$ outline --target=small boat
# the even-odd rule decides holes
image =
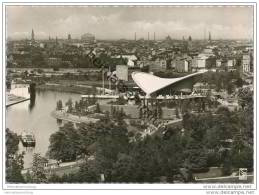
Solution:
[[[24,132],[23,132],[21,136],[21,140],[24,147],[35,147],[36,142],[35,139],[34,135],[32,133]]]

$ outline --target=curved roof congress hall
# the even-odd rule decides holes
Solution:
[[[165,95],[170,95],[174,94],[178,91],[183,91],[187,89],[191,92],[194,83],[194,79],[193,78],[206,72],[208,71],[201,71],[183,77],[175,78],[161,78],[157,76],[150,74],[142,72],[134,72],[132,73],[132,77],[134,81],[146,94],[147,95],[154,95],[156,96],[161,94]]]

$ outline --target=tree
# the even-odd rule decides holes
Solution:
[[[55,174],[51,174],[48,179],[48,183],[62,183],[66,181],[62,180],[62,178]]]
[[[189,111],[188,104],[187,100],[183,100],[182,104],[181,105],[181,113],[184,114],[188,112]]]
[[[62,110],[63,107],[62,100],[58,100],[56,108],[56,110]]]
[[[141,104],[141,100],[139,96],[140,95],[136,93],[134,96],[135,102],[136,106],[137,105]]]
[[[230,82],[227,86],[227,92],[229,95],[233,93],[234,91],[234,87],[233,83]]]
[[[72,99],[71,98],[66,102],[66,106],[68,106],[68,108],[67,112],[70,113],[71,113],[73,109],[72,105],[73,103],[72,104]]]
[[[112,122],[108,123],[102,123],[96,124],[97,131],[96,152],[96,165],[98,168],[98,172],[104,174],[107,182],[112,180],[111,176],[112,176],[113,165],[117,160],[119,152],[120,153],[125,153],[128,151],[129,145],[128,146],[129,142],[127,135],[127,129],[125,125],[126,124],[119,124]]]
[[[179,110],[177,106],[175,109],[176,118],[180,119]]]
[[[253,167],[253,148],[249,147],[245,147],[244,149],[238,152],[239,151],[233,151],[232,157],[233,159],[233,166],[235,166],[237,168],[247,168],[252,169]]]
[[[58,160],[66,161],[70,161],[75,160],[80,150],[79,146],[80,138],[77,131],[74,127],[73,123],[68,122],[70,123],[65,123],[64,126],[60,127],[59,131],[58,131],[50,136],[50,143],[48,153],[49,157]]]
[[[32,182],[35,183],[46,183],[47,181],[46,170],[45,172],[44,167],[47,162],[47,160],[45,158],[41,157],[42,156],[38,153],[35,153],[33,156],[33,161],[32,172],[31,179],[32,177]]]
[[[21,171],[23,168],[23,163],[24,165],[23,158],[23,153],[21,154],[17,154],[18,150],[19,138],[16,133],[11,132],[7,127],[6,132],[6,180],[7,182],[16,183],[23,183],[24,181],[24,179],[21,173]]]
[[[191,140],[187,147],[187,149],[185,153],[186,156],[185,163],[187,166],[188,167],[192,169],[199,169],[207,167],[207,156],[203,146],[198,142],[195,140]]]
[[[208,152],[207,165],[209,167],[217,167],[221,166],[220,157],[219,153],[218,152],[217,150],[216,152],[214,151],[209,153]]]
[[[231,157],[230,153],[227,151],[225,151],[221,157],[223,162],[223,175],[230,175],[232,171],[232,167],[233,159]]]
[[[244,84],[245,83],[242,79],[242,78],[239,77],[236,82],[237,83],[235,83],[237,87],[241,88]]]
[[[90,97],[89,104],[92,105],[96,104],[97,100],[95,93],[96,95],[96,89],[94,86],[93,90],[93,92],[94,90],[93,95],[91,99]]]
[[[157,110],[157,116],[160,120],[162,118],[163,112],[161,105],[159,103]]]
[[[100,104],[98,102],[96,105],[96,113],[101,113]]]
[[[143,117],[143,109],[141,108],[139,108],[139,118],[142,119]]]
[[[241,109],[244,109],[251,106],[252,104],[253,106],[253,92],[248,88],[244,88],[246,89],[240,89],[238,92],[238,101],[239,105],[243,108]]]
[[[83,183],[83,182],[86,183],[97,183],[99,180],[98,176],[99,176],[96,169],[95,164],[94,166],[93,162],[86,162],[80,166],[80,170],[76,173],[75,177],[77,178],[78,182]]]
[[[249,139],[246,141],[249,141],[252,145],[254,136],[253,132],[254,128],[254,103],[253,92],[248,88],[244,88],[246,89],[240,89],[238,92],[238,102],[239,104],[242,108],[239,113],[239,123],[240,127],[244,133],[245,137],[245,139]]]
[[[67,151],[66,153],[67,149],[69,151],[70,147],[69,147],[67,138],[65,133],[61,131],[58,131],[50,136],[50,143],[48,151],[48,156],[53,159],[59,160],[66,161],[67,158],[71,159],[71,156],[70,151],[69,153],[70,155],[68,156],[65,154],[68,153]]]
[[[126,154],[120,153],[119,152],[117,161],[113,164],[112,178],[113,182],[134,182],[134,175],[133,171],[136,165],[135,163],[136,163],[132,156]]]
[[[24,162],[23,161],[24,155],[23,153],[21,154],[16,154],[10,159],[11,158],[6,159],[6,181],[12,183],[23,183],[25,182],[23,177],[21,173],[21,170],[22,172]]]
[[[75,101],[75,111],[78,113],[80,111],[80,107],[78,101]]]
[[[6,157],[12,157],[18,150],[19,138],[17,134],[10,131],[8,127],[6,130]]]

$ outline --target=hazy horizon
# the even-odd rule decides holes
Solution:
[[[194,39],[207,39],[210,31],[212,39],[218,39],[246,40],[253,39],[253,6],[213,6],[207,7],[187,6],[151,6],[147,7],[141,6],[136,6],[132,7],[126,6],[35,6],[7,6],[6,11],[6,23],[7,37],[14,39],[30,39],[31,35],[31,30],[34,29],[35,39],[46,39],[50,36],[53,38],[57,37],[65,40],[70,33],[73,39],[80,38],[83,33],[90,33],[95,35],[96,39],[101,40],[115,40],[122,39],[133,40],[136,32],[138,39],[143,38],[147,40],[149,31],[149,39],[153,41],[154,31],[156,34],[156,40],[163,39],[168,35],[173,39],[182,39],[183,35],[187,39],[189,35]]]

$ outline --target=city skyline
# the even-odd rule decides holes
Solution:
[[[95,6],[90,7],[84,6],[73,6],[67,7],[53,6],[49,7],[45,6],[11,6],[6,8],[7,24],[6,22],[7,37],[14,39],[30,39],[32,28],[35,33],[35,39],[46,39],[50,36],[53,38],[57,37],[65,40],[70,33],[72,38],[80,38],[83,33],[91,33],[95,35],[97,39],[135,39],[135,31],[137,39],[143,38],[148,40],[148,32],[151,36],[155,31],[156,35],[156,39],[162,39],[169,35],[172,39],[182,39],[183,36],[187,37],[190,35],[194,39],[208,39],[209,31],[211,34],[211,39],[253,39],[253,8],[249,6],[235,7],[231,6],[191,7],[179,7],[174,6],[168,7],[160,7],[156,6],[148,7],[139,6],[131,7],[121,6],[117,7],[111,6]]]

